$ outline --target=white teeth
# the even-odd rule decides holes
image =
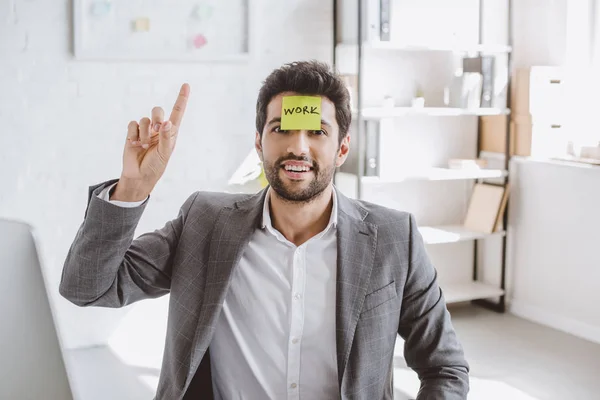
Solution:
[[[298,172],[306,172],[310,170],[310,167],[306,166],[289,165],[285,165],[285,169],[289,171]]]

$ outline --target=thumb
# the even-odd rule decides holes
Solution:
[[[158,151],[162,157],[166,160],[168,160],[171,154],[173,147],[175,139],[173,136],[173,126],[171,121],[165,121],[161,126],[159,136]]]

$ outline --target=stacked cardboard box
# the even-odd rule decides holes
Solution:
[[[563,127],[565,90],[562,72],[559,67],[537,66],[533,67],[517,69],[513,76],[511,90],[511,114],[510,125],[511,145],[510,154],[515,155],[541,157],[551,157],[564,153],[566,149],[566,141]],[[507,116],[488,116],[481,119],[481,151],[504,153],[505,149]]]
[[[508,125],[508,116],[504,115],[500,115],[496,116],[482,116],[480,122],[480,130],[481,134],[480,141],[480,150],[484,151],[504,154],[506,147],[506,134]],[[515,147],[514,132],[511,128],[510,132],[511,136],[510,145],[511,143],[510,154],[515,155]]]

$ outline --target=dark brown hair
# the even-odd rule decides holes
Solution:
[[[261,136],[266,123],[267,113],[267,107],[272,98],[283,92],[294,92],[305,95],[313,95],[324,96],[334,103],[336,111],[336,118],[339,129],[339,144],[346,137],[351,121],[350,97],[348,89],[340,77],[330,69],[326,63],[313,60],[288,63],[273,71],[265,80],[259,92],[256,107],[256,128]]]

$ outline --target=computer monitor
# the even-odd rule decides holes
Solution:
[[[35,238],[30,226],[25,223],[0,218],[0,399],[29,400],[69,400],[73,398],[45,286]]]

